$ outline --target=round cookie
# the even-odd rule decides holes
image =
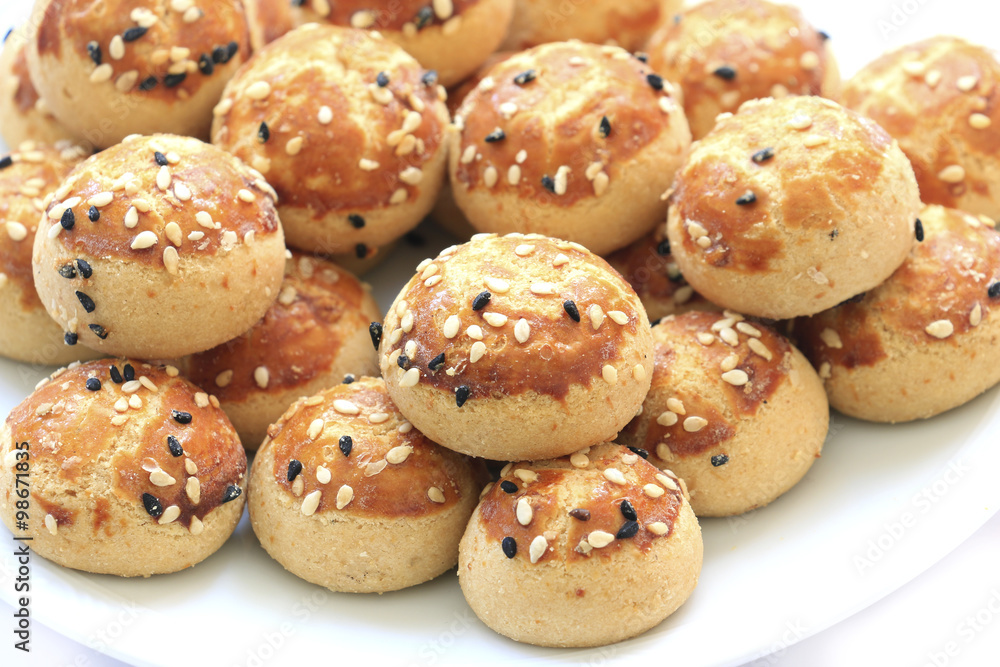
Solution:
[[[488,627],[517,641],[543,646],[574,647],[598,646],[625,640],[658,625],[688,598],[696,586],[702,566],[703,546],[699,524],[682,492],[682,483],[672,473],[662,472],[622,446],[605,443],[558,460],[508,465],[477,507],[459,547],[459,581],[467,602]]]
[[[268,426],[276,422],[296,398],[313,394],[342,381],[345,375],[373,375],[378,373],[377,356],[371,345],[369,326],[372,321],[381,319],[381,312],[368,290],[351,274],[329,261],[295,252],[286,263],[285,276],[277,300],[258,323],[245,334],[207,351],[188,357],[178,364],[186,376],[197,385],[213,391],[237,430],[246,449],[255,451],[266,436]]]
[[[770,327],[728,311],[724,313],[692,312],[666,317],[652,329],[656,347],[652,386],[641,411],[619,435],[617,442],[648,452],[650,464],[673,471],[685,481],[693,510],[699,516],[733,516],[768,504],[798,483],[819,456],[828,429],[829,407],[821,381],[802,353]]]
[[[227,81],[250,54],[249,32],[242,1],[222,0],[198,4],[191,0],[172,0],[138,8],[133,0],[39,0],[27,47],[27,62],[32,81],[56,118],[74,134],[99,147],[110,147],[131,134],[173,133],[207,138],[211,122],[211,111]]]
[[[921,211],[918,240],[906,261],[888,280],[859,298],[812,317],[795,320],[794,332],[799,345],[823,378],[832,407],[850,416],[876,422],[900,422],[931,417],[966,403],[1000,381],[1000,350],[995,343],[1000,335],[1000,235],[992,227],[992,222],[957,210],[931,205]]]
[[[565,0],[516,0],[513,22],[501,48],[516,51],[546,43],[575,39],[598,44],[615,44],[632,51],[642,48],[661,17],[674,16],[683,4],[683,0],[593,0],[565,2]]]
[[[675,16],[665,16],[647,46],[650,66],[666,79],[673,82],[683,90],[684,107],[694,139],[699,139],[710,131],[719,113],[735,111],[744,101],[767,97],[779,98],[788,95],[818,95],[835,99],[841,79],[827,36],[808,23],[796,7],[759,0],[711,0],[686,9]]]
[[[484,232],[539,233],[578,242],[600,255],[622,247],[652,230],[664,217],[667,205],[660,195],[668,189],[690,143],[690,133],[681,108],[671,94],[674,87],[649,71],[645,64],[618,47],[568,42],[542,45],[513,56],[495,66],[465,98],[455,115],[454,128],[450,133],[450,179],[455,200],[475,228]]]
[[[403,48],[426,68],[437,72],[443,85],[450,87],[458,83],[474,72],[500,44],[510,23],[515,0],[400,0],[390,3],[380,3],[367,0],[302,0],[296,10],[298,22],[323,21],[336,25],[377,32]]]
[[[24,27],[10,31],[5,39],[0,58],[0,135],[8,146],[18,146],[28,140],[49,144],[73,139],[73,135],[54,118],[45,102],[40,98],[28,72],[25,48]]]
[[[196,387],[177,375],[177,368],[152,366],[138,361],[102,360],[61,369],[12,411],[0,429],[0,518],[14,532],[16,511],[28,509],[32,552],[61,565],[88,572],[143,577],[182,570],[203,560],[220,548],[234,530],[243,512],[246,456],[224,412]],[[30,494],[23,484],[15,484],[17,474],[30,471]]]
[[[0,302],[0,355],[28,363],[48,365],[63,365],[79,359],[95,358],[97,354],[83,347],[66,347],[62,329],[52,320],[38,297],[32,276],[32,245],[38,222],[45,208],[44,201],[57,188],[68,173],[87,153],[82,149],[67,142],[54,146],[44,146],[28,142],[21,145],[18,150],[0,159]]]
[[[287,0],[243,0],[250,34],[251,49],[255,52],[292,30],[295,26],[295,20],[293,4]]]
[[[804,96],[746,102],[735,116],[723,119],[708,135],[693,145],[685,164],[678,170],[668,215],[667,232],[674,259],[693,288],[714,303],[751,315],[774,319],[817,313],[881,283],[902,263],[913,242],[914,221],[921,205],[911,165],[890,136],[875,123],[822,98]]]
[[[449,122],[442,88],[400,47],[369,32],[313,24],[296,29],[260,51],[230,83],[216,110],[212,141],[263,173],[279,194],[278,209],[289,245],[310,252],[336,255],[351,252],[359,258],[369,257],[416,226],[431,209],[444,179],[446,152],[443,133]]]
[[[995,51],[949,36],[938,36],[886,53],[863,68],[845,84],[841,100],[844,105],[875,120],[895,138],[913,166],[923,202],[957,208],[976,214],[983,214],[1000,219],[1000,65]]]
[[[296,402],[271,429],[253,463],[249,504],[252,527],[265,550],[289,571],[310,582],[341,592],[386,592],[412,586],[434,578],[453,567],[457,561],[459,540],[477,501],[481,484],[477,466],[468,458],[437,446],[420,433],[395,409],[380,378],[362,378]]]
[[[230,155],[197,139],[168,135],[131,138],[84,161],[73,170],[48,203],[35,238],[32,267],[39,296],[52,317],[70,334],[67,343],[76,340],[103,353],[151,358],[173,358],[207,349],[245,333],[267,310],[278,295],[284,267],[285,250],[280,224],[274,208],[274,192],[260,175]]]
[[[445,249],[436,259],[422,261],[389,310],[382,327],[372,327],[379,346],[381,371],[394,402],[410,421],[436,443],[463,453],[494,460],[535,460],[558,456],[611,439],[635,415],[649,387],[652,370],[652,342],[647,315],[633,290],[605,262],[579,245],[536,235],[476,235],[469,243]]]

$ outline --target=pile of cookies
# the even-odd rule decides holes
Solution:
[[[0,425],[0,515],[8,526],[30,506],[35,552],[67,567],[130,577],[175,572],[208,558],[231,536],[247,504],[253,529],[267,553],[300,578],[335,591],[381,593],[421,584],[456,566],[466,601],[487,626],[518,641],[545,646],[596,646],[628,639],[657,625],[692,595],[702,569],[700,517],[732,516],[765,506],[795,486],[821,454],[832,406],[847,415],[884,423],[926,418],[960,405],[1000,381],[1000,235],[996,232],[1000,61],[985,48],[942,36],[884,55],[842,86],[828,37],[790,7],[759,0],[712,0],[693,7],[650,0],[582,3],[557,22],[560,2],[532,0],[442,0],[395,3],[266,0],[152,3],[38,0],[28,27],[7,34],[1,59],[0,132],[15,150],[0,160],[0,354],[30,364],[61,365]],[[430,212],[461,241],[419,263],[384,315],[357,274],[370,269]],[[31,499],[18,496],[15,478],[31,461]]]

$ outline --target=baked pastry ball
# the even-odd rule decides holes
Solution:
[[[796,485],[819,456],[828,430],[829,406],[819,377],[802,353],[771,327],[728,311],[724,313],[692,312],[666,317],[652,329],[656,350],[652,386],[641,411],[619,435],[617,442],[648,452],[648,461],[660,468],[672,470],[685,481],[693,510],[699,516],[731,516],[766,505]]]
[[[477,507],[459,547],[459,581],[466,599],[479,618],[492,629],[514,640],[542,646],[579,647],[604,645],[628,639],[656,626],[685,602],[697,584],[702,565],[703,545],[699,524],[682,491],[682,483],[672,473],[659,471],[636,454],[616,444],[602,444],[556,460],[508,465]]]
[[[8,33],[0,53],[0,135],[8,146],[17,146],[26,141],[34,141],[45,144],[74,139],[73,135],[55,119],[46,103],[40,98],[28,72],[25,48],[24,28],[19,28]]]
[[[402,48],[369,32],[312,24],[297,29],[261,50],[228,86],[215,112],[212,141],[263,173],[279,194],[278,209],[289,245],[306,251],[333,254],[351,253],[364,260],[417,225],[431,209],[444,177],[446,154],[443,139],[448,120],[443,89]]]
[[[678,85],[683,91],[684,108],[694,138],[699,139],[710,131],[719,113],[734,112],[744,101],[766,97],[780,98],[789,95],[816,95],[835,98],[840,82],[839,72],[827,36],[808,23],[796,7],[759,0],[710,0],[688,8],[674,16],[665,16],[647,46],[650,66],[659,74]]]
[[[658,225],[656,229],[628,246],[613,253],[606,258],[611,267],[618,271],[637,293],[652,323],[666,316],[694,310],[721,310],[695,291],[684,278],[670,252],[670,244],[666,237],[665,225]]]
[[[817,313],[881,283],[903,262],[913,242],[914,222],[921,205],[911,165],[888,134],[873,122],[826,99],[804,96],[746,102],[735,116],[724,119],[691,150],[677,176],[668,214],[667,233],[674,259],[693,288],[714,303],[754,316],[776,319]]]
[[[1000,219],[1000,156],[997,151],[1000,146],[1000,64],[994,51],[951,36],[938,36],[885,54],[863,68],[845,84],[842,99],[844,105],[875,120],[895,138],[913,166],[923,202],[957,208]]]
[[[341,592],[384,592],[401,589],[433,579],[456,564],[460,539],[477,501],[481,485],[472,460],[437,446],[412,426],[395,408],[380,378],[361,378],[296,402],[274,426],[256,456],[251,473],[250,514],[252,526],[264,549],[290,572],[307,581]]]
[[[47,204],[33,244],[34,281],[43,305],[67,334],[67,343],[80,342],[103,353],[148,358],[174,358],[207,349],[245,333],[267,310],[278,295],[284,269],[285,253],[283,234],[274,206],[275,193],[259,174],[229,154],[196,139],[167,135],[135,136],[84,161],[72,171]]]
[[[931,205],[921,211],[918,240],[906,261],[888,280],[859,298],[809,318],[795,320],[795,337],[824,380],[831,405],[847,415],[871,421],[898,422],[930,417],[964,404],[1000,381],[1000,350],[995,343],[1000,332],[1000,235],[992,227],[992,222],[957,210]]]
[[[376,31],[403,48],[426,68],[437,72],[443,85],[451,87],[473,73],[498,47],[510,23],[515,0],[401,0],[391,3],[362,0],[304,0],[296,3],[299,22],[324,21],[340,26]]]
[[[534,235],[476,235],[469,243],[444,249],[437,258],[421,262],[388,311],[382,328],[374,327],[379,346],[381,371],[394,402],[410,421],[436,443],[462,453],[499,461],[536,460],[563,455],[611,439],[635,415],[649,387],[652,368],[652,342],[647,316],[635,292],[604,261],[578,244]]]
[[[449,135],[451,184],[456,202],[476,229],[485,232],[539,233],[581,243],[597,254],[605,254],[632,242],[662,222],[667,206],[660,196],[670,186],[691,136],[679,103],[670,95],[674,87],[649,71],[644,63],[617,47],[568,42],[543,45],[515,55],[493,67],[461,104]]]
[[[31,79],[55,117],[73,133],[98,147],[110,147],[131,134],[173,133],[207,138],[211,122],[211,110],[229,79],[250,53],[249,33],[242,1],[222,0],[197,4],[192,0],[173,0],[142,6],[131,0],[38,0],[26,55]]]
[[[592,43],[618,45],[631,51],[642,48],[660,18],[674,15],[683,4],[683,0],[588,0],[584,2],[566,2],[562,0],[516,0],[513,22],[501,48],[516,51],[546,43],[576,39]]]
[[[247,460],[236,433],[216,401],[179,376],[175,367],[155,367],[138,361],[100,360],[59,370],[12,411],[0,429],[0,518],[16,536],[26,533],[14,523],[17,511],[27,510],[31,549],[40,556],[64,566],[83,571],[132,577],[175,572],[195,565],[214,553],[231,535],[242,515]],[[30,498],[25,498],[26,487],[16,476],[30,472]]]
[[[378,371],[377,356],[372,346],[369,330],[370,322],[381,319],[381,311],[366,287],[351,274],[328,260],[294,252],[286,264],[285,275],[277,300],[262,318],[246,333],[217,347],[188,357],[181,363],[182,371],[193,382],[214,392],[236,428],[245,447],[255,451],[266,436],[268,426],[276,422],[297,397],[312,395],[343,380],[346,375],[375,375]]]
[[[292,4],[287,0],[243,0],[250,34],[250,42],[252,50],[256,52],[264,46],[284,35],[295,27],[295,21]]]
[[[38,222],[45,208],[44,199],[58,188],[64,178],[87,153],[82,149],[69,143],[61,143],[57,146],[36,145],[30,142],[22,144],[18,150],[0,159],[0,235],[0,355],[28,363],[48,365],[64,365],[75,360],[94,358],[97,354],[81,346],[74,348],[65,346],[63,331],[51,318],[37,295],[32,276],[32,245]]]

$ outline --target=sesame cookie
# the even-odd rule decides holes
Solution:
[[[341,592],[385,592],[413,586],[436,577],[456,564],[459,540],[477,501],[481,483],[476,465],[468,458],[437,446],[420,433],[395,409],[380,378],[363,378],[297,401],[271,429],[253,463],[249,504],[252,527],[266,551],[289,571],[310,582]]]
[[[35,284],[43,305],[68,334],[67,343],[78,341],[103,353],[152,358],[173,358],[207,349],[245,333],[267,310],[278,295],[284,267],[284,240],[274,205],[275,193],[259,174],[230,155],[197,139],[168,135],[131,138],[88,159],[77,166],[48,201],[34,241],[33,264]]]
[[[715,125],[717,114],[735,111],[744,101],[767,97],[779,98],[789,95],[817,95],[834,99],[839,89],[840,77],[827,36],[808,23],[796,7],[759,0],[711,0],[688,8],[676,15],[663,17],[647,47],[650,66],[662,76],[678,85],[683,91],[684,108],[695,140],[703,137]]]
[[[306,251],[333,254],[353,253],[360,259],[367,258],[417,225],[432,207],[444,178],[446,151],[443,141],[448,120],[443,88],[410,55],[391,42],[364,31],[312,24],[297,29],[259,51],[231,82],[215,111],[213,142],[262,172],[279,194],[278,209],[289,245]]]
[[[459,547],[459,582],[470,607],[488,627],[514,640],[542,646],[581,647],[606,645],[636,636],[659,624],[688,598],[696,586],[702,566],[703,546],[699,524],[676,476],[652,466],[635,453],[615,444],[602,444],[556,460],[508,465],[477,506]]]
[[[994,51],[951,36],[937,36],[887,53],[863,68],[845,84],[842,99],[844,105],[875,120],[895,138],[913,166],[923,202],[961,209],[974,214],[983,214],[1000,219],[1000,86],[1000,64]]]
[[[819,371],[832,406],[847,415],[876,422],[897,422],[928,418],[966,403],[1000,381],[1000,350],[996,342],[1000,336],[1000,235],[992,227],[992,222],[957,210],[930,204],[920,213],[917,240],[907,260],[888,280],[859,298],[814,316],[795,320],[794,333],[802,350]]]
[[[770,327],[734,313],[690,312],[665,318],[652,329],[655,345],[655,364],[651,388],[641,411],[619,435],[617,441],[648,453],[649,462],[663,469],[670,469],[686,482],[693,511],[699,516],[724,516],[740,514],[769,503],[796,485],[819,456],[828,429],[829,409],[821,381],[802,353]]]
[[[667,205],[660,195],[669,188],[691,136],[680,105],[672,95],[673,87],[622,48],[570,42],[543,45],[513,56],[494,66],[462,102],[450,133],[450,181],[456,202],[474,227],[481,232],[539,233],[578,242],[600,255],[627,245],[653,229],[665,216]]]
[[[372,321],[381,319],[381,312],[368,290],[353,275],[327,260],[293,252],[286,264],[284,279],[276,301],[262,318],[245,334],[207,351],[190,356],[178,363],[186,377],[199,386],[213,391],[236,428],[245,447],[254,451],[266,436],[267,427],[278,420],[295,399],[304,395],[312,395],[343,380],[346,375],[373,375],[378,373],[377,356],[371,345],[369,326]]]
[[[13,532],[17,511],[27,509],[32,551],[60,565],[89,572],[143,577],[185,569],[209,557],[229,538],[243,513],[246,457],[235,431],[215,400],[179,376],[175,367],[156,367],[136,361],[99,360],[57,371],[9,414],[0,431],[0,517]],[[17,477],[30,470],[30,492]]]
[[[211,110],[229,78],[249,55],[249,32],[243,6],[239,0],[215,0],[198,4],[193,0],[170,0],[138,8],[133,0],[39,0],[27,48],[28,71],[40,95],[57,119],[76,135],[98,147],[112,146],[131,134],[173,133],[207,138],[211,122]]]
[[[647,316],[635,292],[604,261],[577,244],[535,235],[484,235],[476,235],[469,243],[444,249],[437,258],[422,261],[389,310],[383,325],[373,327],[373,336],[379,345],[381,371],[398,409],[433,441],[460,452],[494,460],[534,460],[561,455],[611,439],[635,415],[649,387],[652,368],[652,342]]]
[[[901,264],[914,241],[914,222],[920,207],[918,188],[908,161],[892,138],[873,122],[826,99],[806,96],[746,102],[736,115],[721,120],[711,132],[693,146],[685,164],[678,170],[666,228],[673,256],[690,286],[714,303],[751,315],[774,319],[817,313],[881,283]]]
[[[423,67],[437,72],[443,85],[452,87],[474,72],[499,45],[510,23],[515,0],[396,0],[390,3],[367,0],[303,0],[294,4],[298,22],[320,21],[379,33],[402,48],[419,61]]]

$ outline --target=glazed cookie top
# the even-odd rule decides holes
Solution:
[[[74,165],[78,164],[87,153],[84,149],[67,143],[52,147],[26,142],[16,151],[0,159],[0,222],[4,227],[0,234],[0,287],[8,281],[21,287],[21,303],[26,307],[41,307],[34,285],[32,274],[32,245],[38,222],[46,208],[46,200],[61,184]]]
[[[378,315],[371,298],[357,278],[329,261],[294,252],[286,263],[284,282],[277,299],[263,319],[244,335],[210,350],[188,357],[185,373],[196,385],[213,389],[222,401],[240,401],[252,394],[264,392],[275,393],[301,386],[328,370],[342,349],[343,335],[354,330],[367,330],[373,315]]]
[[[494,66],[467,95],[456,113],[455,124],[459,132],[457,180],[470,189],[482,187],[565,206],[603,193],[620,168],[664,132],[686,125],[670,84],[622,48],[561,41],[516,54]]]
[[[361,29],[386,30],[399,31],[409,36],[416,35],[420,30],[435,25],[442,25],[446,31],[457,30],[460,26],[459,15],[482,0],[397,0],[389,5],[363,0],[303,0],[295,3],[305,9],[306,16],[319,18],[334,24]]]
[[[249,55],[249,33],[242,3],[230,0],[197,3],[193,0],[173,0],[150,3],[137,0],[54,0],[40,18],[35,37],[39,56],[60,59],[71,57],[82,63],[88,63],[90,81],[97,86],[110,81],[120,93],[132,93],[162,100],[185,99],[195,94],[209,77],[230,75]]]
[[[29,113],[33,110],[43,113],[48,113],[43,101],[40,104],[40,97],[30,78],[28,68],[24,42],[16,37],[17,41],[4,45],[4,49],[12,48],[17,50],[13,60],[11,71],[11,80],[3,83],[5,87],[5,94],[9,94],[13,100],[15,108],[23,114]]]
[[[995,156],[1000,150],[1000,62],[992,51],[954,37],[938,36],[883,55],[858,72],[845,86],[842,98],[846,106],[872,118],[896,138],[913,163],[923,201],[955,207],[961,196],[969,192],[989,193],[988,173],[969,174],[977,170],[974,155]]]
[[[578,244],[536,235],[507,235],[479,234],[466,244],[445,249],[436,259],[423,261],[386,315],[380,351],[400,372],[387,380],[408,388],[420,384],[454,393],[459,407],[469,400],[534,392],[563,400],[573,385],[589,387],[595,382],[617,384],[617,372],[612,363],[622,359],[625,347],[648,335],[647,315],[633,290],[606,262]],[[632,370],[638,380],[647,377],[641,363]]]
[[[282,233],[274,204],[276,195],[261,175],[221,149],[191,138],[168,135],[134,136],[89,158],[74,169],[48,204],[41,234],[61,245],[66,253],[105,259],[123,259],[165,269],[172,274],[178,273],[178,256],[209,257],[230,251],[242,244],[250,245],[263,236]]]
[[[935,205],[924,207],[919,219],[918,240],[906,261],[887,281],[862,296],[812,317],[795,320],[795,334],[803,351],[819,370],[821,377],[829,377],[831,364],[847,368],[872,365],[887,356],[885,332],[890,331],[912,344],[922,346],[947,345],[953,349],[961,344],[962,336],[979,327],[1000,304],[1000,236],[988,219]]]
[[[10,466],[16,457],[15,443],[28,443],[33,472],[50,476],[45,485],[64,484],[66,488],[83,487],[96,497],[92,525],[95,535],[108,521],[111,495],[140,508],[153,520],[163,524],[177,521],[196,534],[201,531],[201,521],[215,508],[238,497],[242,492],[247,460],[235,431],[216,400],[182,378],[174,367],[157,367],[138,361],[100,360],[57,371],[9,414],[6,422],[13,441],[5,444],[5,464]],[[39,489],[32,495],[46,513],[52,515],[59,526],[72,525],[78,518],[74,512],[60,508],[56,498],[45,498]]]
[[[385,383],[379,378],[361,378],[347,384],[341,384],[312,397],[298,400],[268,432],[269,436],[261,447],[273,456],[273,479],[299,506],[303,515],[334,514],[345,510],[358,517],[422,517],[439,513],[460,503],[466,482],[472,475],[467,458],[436,445],[417,430],[400,414],[386,392]]]
[[[669,538],[684,499],[679,480],[669,471],[662,472],[635,453],[615,444],[604,444],[583,450],[570,456],[540,462],[507,464],[498,480],[485,494],[478,509],[478,520],[508,558],[517,558],[530,563],[562,562],[571,563],[595,557],[608,558],[626,551],[649,552],[661,538]]]

